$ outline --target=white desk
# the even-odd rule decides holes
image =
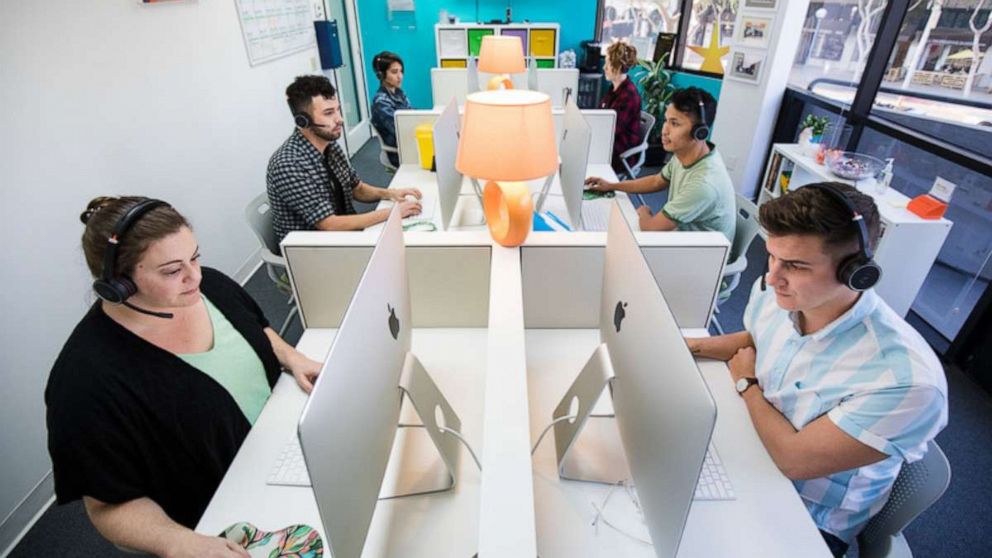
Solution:
[[[486,230],[482,210],[470,179],[466,177],[463,181],[461,194],[453,214],[451,230]],[[436,174],[424,169],[417,164],[401,164],[389,185],[390,188],[416,188],[433,200],[438,200],[438,190]],[[542,209],[553,212],[568,223],[569,217],[561,193],[560,178],[556,175],[549,190],[549,194]],[[589,164],[587,168],[586,176],[598,176],[609,181],[616,181],[617,177],[610,164]],[[616,197],[627,220],[636,225],[638,221],[637,213],[627,194],[617,191]],[[443,230],[440,207],[434,207],[432,222],[439,231]],[[531,181],[532,192],[537,193],[543,184],[544,180]],[[607,205],[613,202],[609,198],[582,202]],[[376,209],[389,208],[394,204],[390,201],[381,201]],[[380,223],[365,230],[380,230],[384,225]]]
[[[679,557],[758,556],[830,556],[820,536],[791,483],[776,468],[760,442],[741,399],[734,393],[725,364],[702,360],[700,366],[719,408],[713,439],[735,489],[737,500],[693,503],[680,548]],[[263,529],[273,529],[304,522],[324,532],[310,488],[265,485],[265,481],[281,448],[293,434],[306,397],[290,376],[284,374],[196,528],[203,534],[217,534],[234,522],[249,521]],[[479,548],[480,474],[464,448],[459,463],[458,482],[453,492],[380,501],[373,516],[364,557],[470,557]],[[600,503],[608,488],[599,485],[558,480],[552,431],[543,442],[533,460],[533,488],[538,552],[542,558],[619,557],[654,558],[653,549],[602,525],[597,529],[590,525],[594,512],[590,502]],[[414,329],[412,347],[460,415],[465,436],[482,458],[483,423],[488,337],[487,329]],[[552,410],[598,342],[597,330],[525,330],[531,443],[551,419]],[[297,347],[313,359],[323,359],[337,330],[308,329]],[[606,511],[610,520],[637,533],[637,520],[623,491],[615,492]],[[691,330],[689,335],[704,335],[703,330]]]
[[[759,440],[743,401],[733,389],[726,364],[701,358],[699,365],[718,407],[718,416],[712,439],[734,487],[737,500],[693,502],[679,549],[678,557],[802,557],[830,556],[826,546],[792,484],[776,467]],[[609,490],[607,486],[559,479],[552,431],[546,436],[534,457],[534,485],[538,548],[541,558],[604,557],[654,558],[653,549],[602,524],[597,528],[590,525],[596,515],[592,503],[600,505]],[[553,410],[599,341],[598,330],[573,330],[528,329],[526,333],[531,434],[533,441],[551,421]],[[647,530],[641,523],[628,496],[620,489],[614,491],[606,508],[608,520],[631,533],[647,538]],[[688,335],[706,335],[705,330],[685,330]]]
[[[279,452],[294,433],[306,396],[289,374],[283,374],[258,420],[249,434],[197,526],[198,532],[214,536],[233,523],[246,520],[265,530],[282,528],[292,524],[306,523],[325,535],[312,492],[308,487],[268,486],[266,480]],[[363,557],[431,557],[445,556],[468,558],[478,550],[478,530],[480,474],[467,451],[463,449],[458,465],[458,480],[454,490],[438,494],[380,501],[373,517]],[[484,382],[487,348],[487,329],[414,329],[412,348],[461,418],[463,434],[477,452],[481,452]],[[307,329],[297,347],[310,358],[323,361],[336,333],[334,329]]]

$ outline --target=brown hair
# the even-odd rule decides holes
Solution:
[[[86,209],[80,216],[80,220],[86,225],[82,238],[82,246],[87,264],[93,277],[97,278],[103,276],[103,261],[109,238],[119,221],[132,207],[150,198],[136,196],[114,197],[101,196],[90,201]],[[119,241],[116,260],[113,272],[115,276],[130,275],[151,243],[177,232],[183,227],[192,228],[187,220],[170,206],[159,206],[142,215],[122,236]]]
[[[858,245],[859,227],[852,219],[852,211],[840,200],[822,189],[808,185],[761,205],[759,212],[759,222],[770,236],[801,235],[816,236],[823,239],[825,247],[838,261],[854,252]],[[868,234],[868,247],[874,251],[880,235],[880,220],[877,206],[871,197],[846,184],[834,182],[825,183],[840,191],[863,218]]]
[[[629,44],[624,42],[615,42],[608,47],[606,52],[607,60],[611,67],[622,73],[627,73],[633,66],[637,64],[637,53],[635,48]]]

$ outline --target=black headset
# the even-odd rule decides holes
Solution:
[[[857,210],[848,196],[830,183],[814,183],[806,186],[815,188],[826,193],[843,204],[850,212],[852,222],[856,223],[858,230],[859,251],[842,260],[837,269],[837,279],[851,290],[858,292],[864,291],[876,285],[882,276],[881,266],[874,262],[869,240],[868,229],[863,217]]]
[[[710,127],[707,125],[707,121],[704,100],[700,98],[698,102],[700,115],[700,122],[694,125],[691,132],[693,139],[700,141],[705,141],[710,135]]]
[[[303,112],[295,112],[293,115],[295,125],[300,128],[309,128],[313,123],[310,117],[307,113]]]
[[[166,202],[154,199],[147,199],[132,206],[118,221],[114,227],[110,236],[107,240],[107,245],[104,256],[102,276],[94,281],[93,288],[99,298],[113,304],[123,304],[131,296],[137,292],[137,287],[131,278],[123,275],[115,276],[114,270],[116,261],[118,247],[123,234],[145,214],[159,207],[170,206]]]

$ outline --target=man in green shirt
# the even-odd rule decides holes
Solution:
[[[659,174],[611,184],[600,177],[590,177],[584,182],[590,189],[600,191],[618,190],[638,194],[650,193],[669,188],[668,202],[654,216],[645,204],[637,208],[641,231],[720,231],[733,243],[736,223],[734,187],[720,155],[713,144],[706,141],[716,110],[716,101],[710,94],[698,88],[691,87],[675,92],[666,111],[662,132],[662,145],[666,151],[672,152],[673,156]]]

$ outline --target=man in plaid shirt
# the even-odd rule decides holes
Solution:
[[[398,203],[403,217],[419,214],[421,193],[415,189],[385,189],[374,187],[360,180],[337,141],[343,132],[343,118],[333,85],[324,76],[299,76],[286,90],[287,100],[297,128],[270,158],[267,174],[267,192],[273,215],[273,227],[279,241],[292,230],[360,230],[386,220],[391,209],[382,209],[360,214],[355,211],[353,200],[369,203],[390,200]]]

